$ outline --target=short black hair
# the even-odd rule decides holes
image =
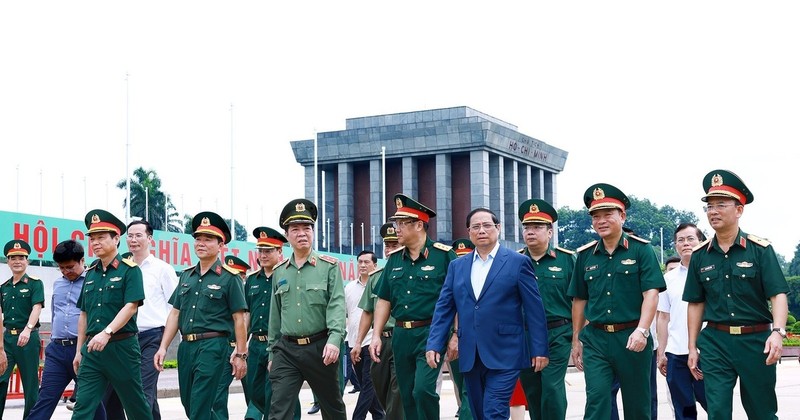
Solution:
[[[367,254],[371,255],[371,259],[373,263],[377,263],[377,258],[374,252],[370,250],[362,250],[357,256],[357,258],[361,257],[363,255],[367,255]]]
[[[151,224],[148,221],[144,220],[135,220],[128,224],[127,229],[130,230],[130,227],[135,225],[139,225],[140,224],[145,226],[146,231],[147,235],[152,236],[153,234],[153,228]]]
[[[53,260],[57,263],[65,263],[71,261],[80,262],[84,257],[84,250],[81,244],[74,240],[66,240],[57,245],[53,253]]]
[[[479,207],[474,209],[469,212],[466,218],[466,227],[469,228],[471,219],[475,214],[481,212],[485,212],[490,214],[493,222],[496,225],[500,223],[498,218],[495,213],[488,209],[483,207]]]
[[[677,240],[677,234],[678,232],[690,227],[695,229],[699,242],[702,242],[706,240],[704,233],[693,223],[687,222],[683,222],[678,225],[674,232],[673,236],[673,240]]]
[[[681,258],[678,256],[672,256],[667,259],[664,264],[665,266],[665,267],[672,263],[676,263],[675,262],[679,263],[681,262]]]

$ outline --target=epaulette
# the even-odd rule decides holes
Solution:
[[[88,269],[92,269],[96,267],[97,267],[100,262],[100,261],[99,257],[92,262],[88,268]]]
[[[290,259],[288,258],[286,258],[280,262],[277,264],[276,264],[274,268],[276,269],[277,268],[288,263]]]
[[[628,238],[629,237],[643,243],[648,244],[650,243],[650,241],[632,234],[628,234]]]
[[[237,276],[240,274],[239,271],[231,267],[226,264],[222,264],[223,268],[227,271]]]
[[[188,271],[194,268],[196,266],[191,265],[193,266],[190,266],[186,268],[185,268],[181,271]]]
[[[594,240],[576,249],[576,252],[581,252],[597,244],[597,240]]]
[[[763,247],[766,247],[770,245],[770,244],[769,240],[750,234],[748,234],[747,239]]]
[[[131,267],[136,267],[137,265],[135,261],[128,259],[122,259],[122,263],[123,262],[127,265]]]
[[[37,281],[41,281],[41,279],[40,278],[29,275],[26,274],[28,278],[28,279]]]
[[[519,253],[522,254],[524,254],[524,253],[526,249],[527,248],[522,248],[516,251]]]
[[[367,274],[370,276],[377,273],[381,272],[383,269],[383,267],[381,267],[374,270]]]
[[[433,247],[446,252],[452,250],[452,246],[449,246],[438,242],[434,242],[433,245]]]
[[[388,258],[388,255],[391,255],[398,252],[403,250],[404,248],[405,250],[405,246],[402,246],[390,252],[387,256]]]
[[[319,259],[334,265],[338,264],[338,260],[335,258],[331,256],[327,255],[319,255]]]
[[[560,251],[570,255],[574,255],[575,253],[576,252],[560,247],[556,247],[554,248]]]
[[[706,239],[706,240],[700,243],[692,249],[692,252],[694,252],[707,246],[711,239]]]

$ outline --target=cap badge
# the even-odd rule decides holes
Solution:
[[[306,210],[305,207],[304,203],[301,202],[296,204],[295,208],[297,212],[303,212]]]
[[[268,238],[268,237],[267,233],[262,231],[261,233],[260,231],[260,235],[259,238],[265,239],[263,238]]]
[[[403,207],[403,203],[401,199],[400,198],[396,198],[395,203],[397,207],[398,208],[399,208]]]
[[[532,204],[530,207],[530,213],[539,213],[539,209],[537,205],[536,204]]]
[[[228,265],[230,266],[234,265],[234,261],[233,259],[229,259],[227,262]]]
[[[712,178],[711,182],[711,186],[715,187],[722,186],[723,184],[723,179],[721,175],[719,174],[715,174]]]
[[[395,234],[395,230],[394,227],[388,227],[387,230],[387,234]]]
[[[593,192],[593,198],[596,200],[600,200],[605,198],[605,194],[603,189],[599,187],[597,187]]]
[[[463,242],[458,244],[458,249],[464,249],[466,248],[464,243]]]
[[[204,217],[201,221],[201,226],[210,226],[210,221],[208,217]]]
[[[15,242],[14,245],[14,249],[21,249],[21,245],[17,242]]]
[[[97,214],[94,214],[91,219],[91,223],[93,224],[100,223],[101,220]]]

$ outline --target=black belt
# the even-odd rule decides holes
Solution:
[[[328,330],[326,329],[318,333],[313,334],[306,336],[288,336],[284,335],[283,338],[293,343],[300,345],[307,345],[319,340],[328,336]]]
[[[139,331],[139,337],[144,336],[156,333],[163,333],[164,329],[163,325],[162,327],[157,327],[148,329],[143,331]]]
[[[614,324],[608,324],[590,323],[593,327],[597,328],[609,333],[613,333],[638,326],[639,322],[638,320],[624,323]]]
[[[558,319],[560,320],[552,321],[547,323],[547,329],[553,329],[567,324],[571,322],[571,320],[567,319]]]
[[[77,344],[77,339],[75,338],[63,339],[51,338],[50,342],[53,343],[63,346],[73,346]]]
[[[393,329],[387,329],[389,330],[385,330],[380,334],[384,337],[387,338],[391,338],[393,335]]]
[[[12,335],[17,335],[24,331],[24,328],[18,328],[20,329],[14,328],[5,329],[7,330],[5,331]],[[37,331],[38,329],[39,328],[34,328],[31,332]]]
[[[225,332],[205,332],[201,333],[188,334],[182,335],[182,340],[190,342],[201,340],[218,337],[227,337],[229,333]]]
[[[405,329],[409,329],[426,326],[431,324],[432,320],[428,319],[429,320],[413,321],[401,321],[397,320],[395,324],[396,327],[400,327]]]
[[[753,333],[767,331],[771,329],[771,325],[769,323],[752,325],[750,326],[732,326],[709,321],[706,326],[721,331],[727,332],[732,335],[750,334]]]
[[[133,336],[137,334],[132,332],[127,332],[125,333],[116,333],[111,335],[109,339],[109,342],[113,342],[122,340]],[[87,343],[91,338],[95,335],[87,335]]]
[[[268,340],[268,335],[264,334],[265,335],[260,335],[254,334],[250,337],[252,337],[252,339],[256,339],[258,341],[263,342],[267,342]]]

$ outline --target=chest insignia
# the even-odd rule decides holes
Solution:
[[[591,266],[587,266],[585,269],[586,272],[593,271],[598,269],[598,265],[593,265]]]
[[[393,268],[392,271],[401,271],[402,269],[402,267],[395,267],[397,268]]]
[[[714,270],[715,266],[714,265],[710,265],[710,266],[703,267],[700,269],[700,273],[703,273],[709,271]]]
[[[93,279],[92,281],[88,281],[84,283],[87,285],[92,284],[94,283]]]
[[[623,265],[634,265],[636,262],[636,260],[630,259],[624,259],[626,260],[622,260],[621,263]]]
[[[251,289],[255,289],[259,288],[259,285],[253,285],[252,284]]]
[[[562,271],[562,268],[555,266],[550,266],[552,267],[548,267],[548,270],[556,272],[558,272]]]
[[[118,282],[122,280],[122,277],[114,277],[109,279],[110,282]]]
[[[29,289],[22,289],[18,292],[22,293],[26,293],[30,291]]]
[[[421,271],[432,271],[436,268],[434,266],[428,265],[429,266],[425,266],[421,267]]]
[[[209,284],[207,287],[212,290],[220,290],[221,288],[221,286],[213,284]]]
[[[744,268],[749,268],[753,266],[755,264],[748,262],[744,261],[742,262],[737,262],[736,265],[737,267]]]
[[[279,287],[284,285],[287,284],[287,280],[286,279],[282,279],[278,281],[277,286]]]

